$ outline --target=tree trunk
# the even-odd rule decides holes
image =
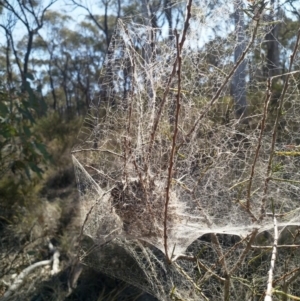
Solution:
[[[278,40],[279,28],[279,24],[274,24],[272,27],[271,31],[266,35],[267,47],[267,56],[266,54],[267,61],[266,65],[267,69],[266,75],[267,77],[271,77],[279,74],[280,72],[279,59],[279,45]],[[274,16],[274,10],[275,0],[271,0],[271,4],[273,13],[271,14],[270,18],[270,22],[275,21],[276,18]]]
[[[148,99],[148,105],[152,112],[150,124],[153,122],[155,113],[155,108],[156,96],[155,89],[153,86],[153,79],[154,75],[152,69],[148,67],[150,66],[153,59],[153,54],[155,39],[155,35],[154,28],[156,27],[156,23],[155,16],[152,11],[151,4],[151,0],[143,0],[142,8],[143,10],[142,12],[144,20],[144,23],[147,27],[147,40],[143,46],[143,55],[146,63],[145,70],[145,85],[147,93]]]
[[[231,93],[233,98],[236,118],[240,118],[246,114],[247,105],[246,92],[246,60],[240,64],[233,76],[232,80],[231,89]],[[243,4],[242,0],[235,1],[235,10],[234,15],[235,25],[237,40],[237,44],[234,53],[234,63],[236,63],[242,54],[245,49],[246,45],[244,26]]]
[[[164,7],[166,18],[168,23],[169,31],[169,39],[172,40],[173,38],[173,26],[172,13],[172,9],[173,1],[171,0],[164,0]]]
[[[54,111],[56,110],[57,106],[57,97],[55,91],[54,83],[52,75],[51,64],[50,64],[48,72],[50,82],[51,92],[53,99],[53,104],[52,106]]]
[[[29,26],[28,28],[28,38],[27,47],[24,59],[23,71],[22,78],[22,89],[26,90],[25,89],[27,76],[28,74],[28,69],[29,59],[32,49],[33,38],[36,31],[29,30]]]

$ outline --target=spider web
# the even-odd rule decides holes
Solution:
[[[279,152],[285,144],[299,144],[299,134],[295,131],[299,105],[295,99],[299,92],[293,85],[288,88],[286,113],[283,117],[271,166],[273,180],[268,182],[267,194],[265,188],[271,148],[274,119],[271,115],[267,118],[265,130],[261,138],[258,156],[256,152],[261,131],[260,124],[262,117],[265,84],[254,80],[249,82],[248,89],[261,100],[261,107],[250,102],[246,121],[242,122],[234,117],[232,101],[229,96],[229,83],[225,86],[218,99],[196,126],[195,122],[223,82],[232,67],[232,57],[236,44],[234,32],[225,38],[219,37],[210,42],[205,42],[199,33],[208,31],[211,23],[203,21],[203,11],[194,6],[194,13],[182,52],[181,80],[182,84],[178,129],[173,171],[169,193],[170,198],[167,214],[165,207],[172,141],[174,133],[174,117],[176,108],[177,78],[173,77],[167,90],[168,83],[176,56],[175,37],[162,38],[160,30],[127,21],[119,21],[108,51],[100,82],[101,94],[97,102],[92,103],[79,136],[80,143],[73,148],[73,160],[81,198],[82,250],[83,261],[113,276],[131,283],[154,295],[161,300],[167,300],[175,296],[189,300],[205,299],[195,280],[199,275],[192,261],[180,259],[170,265],[165,259],[165,226],[167,238],[169,255],[174,259],[184,255],[197,255],[205,243],[198,240],[209,233],[228,234],[244,238],[256,229],[262,232],[273,228],[273,220],[264,215],[274,211],[282,217],[279,221],[279,228],[299,224],[299,202],[297,196],[299,188],[299,160],[297,156],[286,156]],[[260,50],[260,42],[268,30],[268,26],[262,26],[250,51]],[[264,62],[258,60],[249,71],[250,76],[259,73]],[[253,29],[250,23],[244,37],[250,39]],[[223,6],[223,17],[229,19],[230,10]],[[236,260],[232,256],[227,258],[229,266],[233,266]],[[255,171],[249,184],[255,157]],[[294,84],[300,82],[293,78]],[[153,130],[157,121],[157,130]],[[189,135],[194,125],[195,130]]]

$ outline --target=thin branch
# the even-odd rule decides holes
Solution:
[[[92,13],[89,8],[85,6],[74,0],[72,0],[73,3],[79,7],[82,8],[87,11],[87,12],[89,16],[94,22],[99,29],[105,33],[105,29],[104,28],[97,20]]]
[[[79,236],[78,240],[80,244],[83,238],[84,232],[84,228],[86,224],[89,219],[90,214],[91,214],[94,209],[96,205],[98,205],[102,198],[107,194],[111,192],[111,190],[115,187],[113,187],[107,191],[103,192],[102,193],[99,197],[97,201],[91,206],[89,211],[88,211],[86,215],[83,223],[81,227]],[[79,263],[80,261],[80,248],[78,248],[76,259]],[[99,246],[95,245],[93,247],[97,248]]]
[[[84,228],[88,220],[91,213],[96,205],[98,205],[98,204],[105,195],[111,192],[111,191],[114,187],[106,191],[103,191],[93,178],[91,178],[89,174],[87,172],[82,166],[75,156],[72,155],[72,157],[74,164],[79,165],[81,169],[85,174],[86,176],[90,177],[90,178],[93,184],[96,188],[98,193],[99,193],[99,196],[95,203],[91,206],[90,210],[88,211],[86,215],[83,223],[81,227],[79,236],[78,240],[80,244],[82,240],[84,233]],[[80,248],[78,248],[76,259],[79,263],[80,260]]]
[[[86,163],[85,167],[93,169],[95,171],[102,176],[110,180],[111,181],[115,182],[116,180],[110,177],[106,174],[105,174],[101,171],[90,165],[87,165]]]
[[[174,261],[174,262],[178,260],[184,260],[194,262],[198,261],[197,260],[197,258],[193,256],[183,255],[185,254],[181,254],[177,255],[173,257],[172,256],[172,261]]]
[[[300,248],[300,245],[277,245],[277,248]],[[251,245],[251,248],[254,249],[271,249],[274,247],[272,246],[259,246]]]
[[[150,137],[149,154],[151,154],[152,149],[155,138],[156,132],[164,106],[166,102],[168,93],[169,93],[171,87],[170,86],[176,72],[178,61],[178,55],[177,55],[173,64],[173,68],[167,82],[165,86],[166,86],[159,108],[154,121],[153,126]],[[184,29],[182,33],[181,40],[179,44],[179,48],[181,52],[183,45],[186,38],[187,30],[189,26],[189,22],[191,17],[191,12],[192,0],[188,0],[188,2],[186,8],[186,16],[184,24]],[[178,91],[178,95],[182,92]]]
[[[21,286],[23,282],[25,277],[31,272],[38,267],[44,266],[46,265],[50,265],[52,261],[52,259],[50,260],[46,260],[37,262],[24,269],[16,278],[14,282],[5,293],[3,297],[5,298],[10,296]]]
[[[271,259],[271,264],[269,272],[266,295],[265,296],[264,301],[272,301],[273,285],[273,278],[275,266],[275,263],[277,255],[277,250],[278,236],[278,232],[277,221],[276,217],[273,218],[274,226],[274,242]]]
[[[229,274],[225,259],[226,255],[223,253],[221,245],[217,236],[216,233],[211,233],[211,238],[212,242],[215,246],[215,250],[218,256],[218,260],[216,264],[215,264],[213,268],[214,268],[220,263],[222,265],[226,276],[229,276]],[[201,213],[204,217],[206,222],[207,223],[209,228],[212,228],[213,224],[209,217],[206,215],[199,202],[198,203],[198,208]],[[208,277],[208,276],[207,272],[202,279],[201,283],[205,281]],[[224,278],[225,280],[225,284],[227,287],[228,288],[228,282],[226,285],[226,282],[229,280],[226,278]],[[232,248],[236,248],[236,244],[235,246]],[[230,249],[228,253],[227,251],[227,255],[230,251]],[[240,243],[239,241],[238,245]],[[227,288],[227,290],[228,293],[228,289]]]
[[[72,3],[85,10],[90,18],[99,29],[105,34],[106,45],[108,49],[110,42],[110,38],[108,30],[108,24],[107,15],[108,7],[108,3],[104,3],[105,7],[104,22],[104,26],[98,21],[96,17],[88,7],[74,0],[72,0]],[[117,16],[115,19],[115,25],[119,17],[120,4],[118,1],[118,11]]]
[[[55,275],[56,274],[60,271],[59,266],[60,260],[59,262],[60,253],[57,248],[56,249],[50,241],[49,240],[48,246],[51,253],[53,253],[52,258],[52,266],[51,275]]]
[[[197,263],[198,269],[202,268],[203,269],[209,274],[213,276],[218,280],[221,282],[225,282],[226,280],[225,278],[221,277],[215,273],[208,267],[199,260],[197,258]]]
[[[183,46],[186,36],[189,25],[189,21],[191,17],[191,8],[192,0],[189,0],[187,4],[186,13],[186,17],[183,30],[182,35],[181,41],[179,43],[179,34],[175,30],[176,43],[177,53],[176,64],[173,64],[175,68],[177,64],[177,76],[178,80],[177,83],[177,87],[178,91],[176,99],[176,106],[175,119],[174,130],[172,139],[172,143],[168,169],[168,175],[166,189],[166,197],[164,207],[164,219],[163,223],[164,229],[164,246],[167,262],[171,263],[171,259],[168,253],[168,236],[167,232],[168,228],[167,226],[168,218],[168,211],[170,199],[170,192],[172,181],[174,161],[175,154],[177,141],[178,127],[180,107],[181,93],[181,54]],[[154,136],[151,138],[154,139]]]
[[[282,291],[274,289],[273,292],[276,294],[283,296],[285,296],[292,300],[300,300],[300,297],[295,296],[290,294],[288,294]]]
[[[166,190],[166,197],[164,209],[164,222],[163,220],[164,228],[164,242],[165,254],[168,262],[171,262],[171,258],[169,257],[168,250],[168,240],[167,229],[168,211],[170,199],[170,192],[172,181],[173,171],[174,159],[176,148],[177,137],[178,131],[178,126],[180,107],[180,101],[181,95],[180,97],[181,83],[181,48],[179,42],[179,35],[176,30],[175,34],[177,50],[177,54],[178,68],[177,72],[178,80],[178,91],[176,99],[176,107],[175,120],[174,131],[172,139],[172,143],[168,169],[168,176]]]
[[[24,2],[19,0],[17,1],[19,5],[25,20],[24,22],[23,22],[29,32],[30,30],[29,23],[25,10],[30,13],[32,14],[32,13],[27,7],[25,3],[26,2],[22,3]]]
[[[277,279],[273,282],[274,286],[279,282],[283,280],[286,282],[285,278],[286,278],[291,275],[292,275],[290,279],[295,276],[297,277],[298,276],[300,271],[300,267],[298,267],[294,269],[293,270],[286,273],[284,275]]]
[[[104,32],[106,36],[106,43],[108,48],[110,40],[109,38],[108,31],[108,26],[107,22],[108,24],[107,18],[108,20],[107,16],[108,8],[108,2],[103,3],[103,1],[101,2],[104,4],[105,8],[104,19]]]
[[[289,212],[283,213],[276,214],[278,213],[276,213],[266,212],[266,216],[274,217],[272,216],[278,217],[282,217],[286,216]]]
[[[235,184],[228,189],[231,190],[236,187],[244,184],[248,182],[249,180],[250,179],[245,179],[247,180],[244,180]]]
[[[277,178],[271,177],[270,180],[281,182],[283,182],[295,184],[300,184],[300,181],[292,180]]]
[[[205,300],[209,301],[209,299],[204,295],[202,290],[199,287],[187,273],[175,262],[174,263],[174,264],[180,272],[184,275],[186,279],[190,281],[194,287],[201,295]]]
[[[91,148],[89,149],[85,149],[75,150],[71,151],[71,154],[77,153],[81,152],[92,151],[104,152],[109,153],[113,155],[117,156],[121,158],[124,158],[124,156],[109,150],[97,149]]]
[[[247,206],[246,204],[248,211],[250,208],[250,201],[251,197],[252,183],[254,175],[256,164],[258,159],[259,153],[261,146],[263,135],[265,127],[265,123],[266,121],[268,108],[272,93],[271,92],[272,78],[268,78],[267,83],[267,87],[265,99],[264,104],[263,115],[261,120],[260,131],[257,145],[253,162],[251,167],[251,171],[248,184],[247,193]]]
[[[248,239],[248,237],[252,235],[252,233],[251,233],[244,238],[238,242],[232,247],[221,257],[218,260],[210,269],[211,271],[219,266],[220,262],[226,258],[228,256],[234,251],[237,249],[238,245],[242,244],[244,241]],[[202,278],[199,283],[201,284],[202,283],[206,281],[209,277],[210,272],[208,271],[207,271]],[[225,281],[227,279],[223,278],[221,278]]]
[[[229,73],[220,87],[209,103],[204,110],[200,115],[186,136],[187,137],[189,137],[195,130],[199,123],[207,113],[212,106],[219,97],[224,88],[228,83],[230,79],[238,68],[242,63],[253,44],[256,36],[259,25],[259,19],[254,21],[256,22],[254,29],[251,39],[245,50],[243,52],[235,65]]]
[[[234,273],[238,267],[242,264],[246,256],[251,249],[251,246],[258,232],[258,228],[256,229],[254,229],[250,235],[250,238],[248,242],[241,255],[235,264],[230,271],[229,270],[230,275]]]
[[[72,265],[69,278],[68,279],[68,292],[67,296],[69,296],[73,291],[76,288],[78,280],[83,270],[83,266],[79,263],[75,261],[76,262]]]
[[[296,157],[300,156],[300,152],[298,151],[275,151],[274,154],[278,156]]]
[[[299,14],[298,10],[294,5],[292,1],[287,1],[287,3],[294,9],[291,11],[290,12],[298,17],[298,20],[300,20],[300,12]]]
[[[220,262],[223,267],[225,272],[225,274],[229,275],[229,273],[226,262],[225,258],[221,245],[217,236],[216,233],[211,233],[211,236],[212,242],[215,246],[216,247],[215,250],[219,258],[218,264]]]
[[[8,38],[9,36],[10,43],[12,48],[16,63],[20,72],[21,77],[23,77],[23,72],[21,64],[17,51],[15,47],[13,38],[11,30],[12,29],[8,30],[4,25],[0,24],[0,28],[1,26],[5,31]]]
[[[20,16],[16,10],[15,10],[14,6],[9,3],[10,2],[6,0],[0,4],[4,5],[2,6],[4,7],[8,10],[12,12],[17,18],[19,20],[27,27],[28,21],[26,17],[26,15],[23,9],[23,12],[22,10],[24,17],[25,15],[25,20],[22,19],[21,14]],[[22,4],[21,6],[18,0],[18,4],[20,5],[21,11],[22,9]]]
[[[288,73],[286,76],[284,86],[279,99],[279,104],[277,110],[276,118],[274,124],[272,135],[272,139],[271,146],[266,175],[264,186],[263,196],[261,202],[261,216],[259,217],[259,221],[263,219],[265,215],[265,206],[268,189],[268,184],[271,178],[270,179],[272,168],[272,163],[274,154],[275,146],[277,135],[277,131],[279,120],[281,114],[284,98],[289,85],[289,80],[291,73],[294,60],[296,56],[300,41],[300,30],[299,28],[295,45],[293,52],[290,57],[290,61]]]

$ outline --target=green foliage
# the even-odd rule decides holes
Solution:
[[[53,112],[44,117],[39,119],[34,127],[37,133],[44,138],[47,142],[47,146],[52,159],[55,166],[66,166],[68,161],[71,164],[70,150],[74,144],[78,133],[78,129],[81,125],[82,119],[78,117],[71,116],[67,119],[59,114],[55,112]]]
[[[38,91],[34,91],[31,87],[29,82],[25,83],[24,92],[16,91],[8,92],[2,88],[0,92],[0,158],[1,176],[13,176],[15,180],[20,181],[31,178],[33,173],[41,177],[43,171],[42,166],[46,161],[50,160],[50,156],[41,138],[33,129],[36,119],[47,108],[38,96]],[[28,75],[27,78],[33,78],[33,75]]]

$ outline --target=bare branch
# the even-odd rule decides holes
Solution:
[[[173,67],[171,73],[168,78],[168,80],[165,86],[165,90],[163,94],[162,100],[159,107],[158,111],[156,114],[152,129],[151,134],[149,149],[149,154],[153,153],[152,152],[152,148],[155,137],[155,136],[162,112],[165,104],[171,87],[170,86],[173,79],[176,73],[176,70],[178,62],[178,52],[177,55],[173,64]],[[179,43],[179,50],[181,54],[181,52],[184,42],[186,38],[187,30],[189,26],[189,22],[191,17],[191,14],[192,0],[188,0],[186,8],[186,15],[184,25],[184,29],[182,33],[181,40]],[[178,91],[178,95],[180,95],[180,91]]]
[[[294,61],[294,60],[296,56],[300,41],[300,30],[299,28],[296,41],[293,52],[290,57],[290,61],[288,73],[286,76],[284,86],[279,99],[279,104],[277,109],[277,113],[273,128],[272,137],[271,147],[269,155],[268,163],[265,180],[263,196],[261,202],[261,215],[258,220],[263,220],[263,219],[265,215],[265,210],[266,200],[268,189],[268,185],[271,178],[270,179],[271,174],[273,157],[275,153],[274,151],[275,149],[275,141],[276,143],[278,125],[281,114],[284,98],[289,85],[289,79],[291,74]]]
[[[177,268],[186,278],[187,279],[191,282],[194,287],[201,295],[204,299],[205,300],[209,301],[209,300],[204,294],[202,291],[193,280],[179,265],[175,262],[174,263],[174,264]]]
[[[17,277],[14,282],[5,293],[4,296],[4,298],[11,296],[22,284],[27,275],[32,272],[35,269],[42,266],[49,265],[52,263],[52,259],[50,260],[46,260],[37,262],[24,269]]]
[[[178,124],[180,107],[181,91],[181,53],[183,45],[185,40],[190,18],[191,18],[191,8],[192,0],[190,0],[187,4],[186,18],[182,35],[181,41],[179,43],[179,34],[175,31],[177,53],[177,57],[176,61],[177,65],[177,72],[178,82],[177,87],[176,108],[174,130],[172,139],[171,154],[170,152],[168,171],[168,177],[166,187],[166,197],[164,209],[164,242],[165,254],[168,262],[171,262],[171,258],[169,257],[168,250],[168,237],[167,233],[168,227],[167,229],[168,217],[168,210],[170,199],[170,190],[172,178],[174,170],[173,171],[174,161],[174,157],[176,149],[177,136],[178,132]]]
[[[264,103],[264,107],[263,114],[260,127],[260,134],[259,134],[257,146],[253,163],[251,169],[251,171],[248,184],[247,193],[247,206],[246,204],[248,211],[250,208],[250,202],[251,196],[252,182],[258,157],[261,146],[263,135],[265,128],[265,123],[266,121],[268,108],[272,93],[271,92],[272,77],[267,80],[267,89]]]
[[[277,248],[300,248],[300,245],[277,245]],[[254,249],[273,249],[273,246],[259,246],[251,245],[251,248]]]
[[[124,158],[124,156],[109,150],[97,149],[92,148],[88,149],[83,149],[75,150],[71,151],[72,155],[73,153],[86,152],[91,152],[89,151],[94,152],[94,151],[97,152],[102,152],[109,153],[118,157],[123,158]]]
[[[251,48],[255,40],[256,35],[259,27],[259,19],[254,21],[256,23],[255,24],[251,39],[245,50],[244,50],[242,54],[235,65],[228,74],[222,84],[218,89],[217,91],[209,103],[200,115],[186,136],[190,137],[197,127],[199,123],[207,113],[221,94],[221,93],[235,72],[242,63],[244,60],[247,54]]]
[[[274,226],[274,242],[271,259],[271,264],[270,269],[268,275],[269,273],[267,288],[266,294],[264,300],[265,301],[272,301],[273,287],[273,278],[275,266],[276,257],[277,255],[277,250],[278,232],[277,221],[276,217],[273,218]]]

